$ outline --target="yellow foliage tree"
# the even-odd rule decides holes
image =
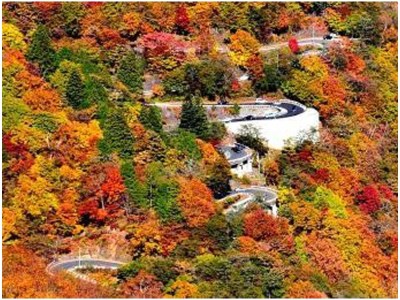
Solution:
[[[66,158],[69,163],[76,164],[87,162],[98,154],[97,144],[98,140],[102,138],[102,133],[98,121],[92,120],[87,124],[74,121],[71,121],[61,126],[55,134],[54,147]]]
[[[162,248],[160,244],[162,237],[162,233],[159,222],[154,211],[150,211],[145,221],[141,223],[135,224],[130,227],[129,231],[132,231],[132,237],[130,240],[131,245],[133,249],[133,257],[147,256],[161,254]]]
[[[7,46],[13,49],[19,50],[23,52],[27,49],[27,45],[24,41],[24,37],[23,35],[16,26],[12,25],[13,24],[3,22],[2,25],[2,35],[3,47]]]
[[[16,213],[18,218],[23,218],[28,215],[40,218],[43,220],[46,218],[46,214],[50,211],[57,208],[58,204],[58,197],[54,194],[52,185],[49,181],[42,177],[32,178],[26,175],[20,175],[18,179],[18,183],[16,188],[14,197],[11,200],[11,207]]]
[[[193,298],[197,295],[198,291],[198,287],[194,284],[189,282],[190,278],[187,276],[180,276],[182,277],[178,277],[176,281],[166,289],[166,293],[167,292],[164,296],[166,298]]]
[[[245,66],[250,57],[255,53],[259,52],[260,44],[256,38],[252,36],[249,32],[243,30],[239,30],[230,37],[231,41],[229,55],[234,64],[241,66]]]
[[[2,213],[2,238],[3,242],[8,240],[12,235],[16,233],[15,225],[16,221],[16,217],[14,212],[11,210],[7,208],[3,208]]]

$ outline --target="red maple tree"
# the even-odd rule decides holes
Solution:
[[[176,10],[175,20],[175,24],[177,28],[177,33],[180,34],[185,34],[189,32],[190,30],[190,20],[185,6],[183,5],[179,5]]]
[[[289,47],[292,52],[292,53],[297,54],[299,52],[300,48],[298,44],[298,42],[296,38],[293,37],[289,39],[288,44]]]
[[[356,199],[359,206],[361,210],[365,213],[369,214],[379,210],[381,203],[378,190],[374,187],[374,186],[371,185],[364,187],[358,195]]]

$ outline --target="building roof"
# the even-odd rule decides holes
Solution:
[[[241,160],[245,160],[249,158],[252,154],[251,149],[241,144],[236,143],[233,145],[225,145],[218,147],[219,151],[224,154],[224,155],[228,161],[231,165],[239,163]]]

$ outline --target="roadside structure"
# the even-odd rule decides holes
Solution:
[[[231,167],[231,172],[239,177],[242,177],[247,174],[252,173],[252,161],[253,151],[249,148],[244,145],[237,143],[231,145],[225,145],[218,147],[219,151],[224,154],[229,163]]]

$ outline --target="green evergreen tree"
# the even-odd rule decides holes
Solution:
[[[182,109],[179,128],[185,129],[195,134],[199,137],[205,139],[209,136],[209,123],[207,119],[206,112],[199,98],[194,98],[196,99],[191,98],[184,101],[183,106],[182,104]]]
[[[126,159],[121,166],[121,173],[124,179],[124,184],[127,188],[130,202],[137,207],[144,208],[154,208],[161,220],[165,222],[176,221],[181,221],[182,217],[176,199],[178,192],[178,185],[174,180],[169,177],[160,161],[153,162],[148,165],[146,171],[147,180],[143,183],[139,182],[136,178],[132,162]]]
[[[196,135],[192,133],[185,130],[179,129],[174,133],[175,134],[169,136],[168,143],[169,146],[183,152],[187,157],[191,160],[197,161],[201,159],[202,156],[199,147],[196,142]]]
[[[221,250],[227,249],[230,245],[233,239],[232,235],[232,231],[229,227],[229,224],[225,215],[220,213],[212,217],[209,221],[206,226],[206,231],[209,236],[213,239],[216,245]]]
[[[61,14],[64,21],[63,26],[66,34],[73,38],[79,38],[81,35],[81,27],[80,22],[81,18],[85,15],[85,7],[83,3],[73,2],[62,2]]]
[[[227,130],[224,123],[217,121],[213,121],[215,122],[210,122],[209,125],[208,135],[206,139],[210,141],[219,141],[223,139],[227,132]]]
[[[136,178],[134,168],[131,160],[125,160],[121,165],[121,173],[123,177],[124,183],[126,187],[129,198],[129,202],[134,205],[138,207],[145,207],[147,202],[146,195],[147,197],[147,189],[145,184],[139,182]]]
[[[143,106],[140,113],[139,117],[139,121],[142,123],[145,128],[152,130],[159,133],[162,131],[162,119],[161,112],[159,108],[155,106]]]
[[[169,73],[163,81],[163,84],[166,92],[170,95],[184,96],[185,98],[189,98],[193,95],[198,95],[213,100],[218,96],[222,99],[228,97],[231,91],[232,73],[226,63],[218,60],[207,60],[199,62],[193,63],[188,63],[181,67]]]
[[[215,198],[221,198],[227,195],[230,190],[231,190],[229,182],[232,177],[231,175],[230,166],[228,162],[225,158],[221,157],[222,158],[218,159],[209,171],[205,180],[206,185],[212,190]]]
[[[166,222],[173,221],[181,221],[182,219],[181,213],[178,205],[176,202],[176,198],[179,190],[178,185],[165,171],[165,169],[160,161],[156,161],[149,164],[146,170],[147,186],[147,207],[150,207],[154,208],[161,220]]]
[[[122,60],[117,75],[118,79],[122,81],[129,89],[132,92],[138,93],[142,91],[143,87],[143,79],[142,79],[144,72],[144,62],[142,58],[137,55],[133,53],[128,53]]]
[[[103,155],[108,155],[114,152],[118,154],[122,158],[127,159],[132,157],[134,150],[133,148],[134,138],[123,116],[123,112],[116,109],[112,109],[108,114],[103,127],[103,138],[99,144],[99,148]]]
[[[259,94],[272,92],[276,92],[279,88],[283,79],[279,72],[279,71],[275,66],[265,64],[264,67],[263,72],[264,70],[264,75],[262,78],[255,82],[254,87],[255,91]]]
[[[199,70],[199,78],[201,86],[201,96],[209,98],[207,99],[215,100],[216,96],[218,96],[222,99],[224,99],[230,95],[231,91],[232,73],[229,67],[225,62],[218,60],[205,60],[198,66]]]
[[[73,70],[71,74],[67,83],[65,96],[68,104],[69,105],[75,109],[77,109],[82,108],[84,101],[84,90],[85,88],[80,75],[78,71],[77,70]]]
[[[35,62],[39,64],[40,70],[42,75],[46,77],[50,74],[55,70],[55,51],[51,44],[51,39],[49,35],[48,29],[43,25],[39,25],[32,36],[32,40],[27,52],[26,56],[31,62]]]

